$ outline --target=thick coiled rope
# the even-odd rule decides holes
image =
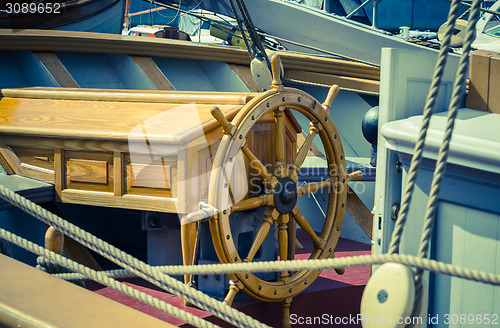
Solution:
[[[135,258],[52,213],[46,210],[38,205],[0,185],[0,197],[15,206],[43,222],[52,226],[66,235],[73,239],[140,277],[173,294],[180,297],[198,307],[213,314],[226,321],[234,325],[241,327],[268,327],[247,315],[228,306],[210,297],[195,289],[191,288],[151,266]]]
[[[465,268],[442,262],[405,254],[380,254],[378,255],[366,255],[328,259],[293,260],[283,261],[265,261],[245,263],[217,264],[198,265],[188,266],[179,265],[175,266],[161,266],[157,268],[166,273],[173,275],[187,275],[218,274],[248,272],[269,272],[311,270],[321,270],[339,268],[362,267],[381,264],[388,262],[394,262],[417,268],[421,268],[432,272],[493,285],[500,286],[500,274],[496,274]],[[110,270],[105,273],[117,279],[135,277],[132,273],[126,270]],[[70,280],[82,278],[80,274],[56,274],[57,277]]]

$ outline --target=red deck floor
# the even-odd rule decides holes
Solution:
[[[335,320],[355,317],[359,312],[359,306],[363,289],[370,276],[370,267],[346,269],[345,275],[339,276],[334,270],[328,271],[323,271],[313,284],[303,293],[293,299],[290,309],[292,327],[329,327],[333,326],[350,327],[362,327],[353,323],[352,319],[348,324],[335,325]],[[281,305],[277,303],[266,303],[257,301],[248,297],[235,300],[233,307],[238,309],[261,321],[274,327],[281,327]],[[177,326],[186,327],[190,326],[180,320],[107,287],[95,290],[97,293]],[[232,326],[205,311],[192,307],[185,307],[182,299],[170,294],[156,289],[143,283],[134,281],[128,284],[174,306],[179,307],[193,314],[225,327],[232,327]],[[335,250],[337,257],[352,256],[370,254],[370,245],[365,244],[341,238]],[[307,243],[308,237],[304,236],[303,232],[298,231],[297,236],[300,241],[304,241],[305,248],[297,251],[297,258],[308,258],[313,246]],[[305,324],[315,319],[317,324],[309,325]]]

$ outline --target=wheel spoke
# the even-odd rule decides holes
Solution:
[[[303,185],[297,188],[298,197],[299,197],[305,194],[311,193],[324,188],[332,185],[332,179],[328,179],[323,181],[310,183]]]
[[[271,205],[273,200],[273,195],[271,194],[265,194],[257,197],[253,197],[239,202],[232,207],[232,212],[237,211],[248,210],[264,206]]]
[[[274,111],[276,128],[276,142],[275,146],[276,162],[276,166],[275,175],[279,177],[283,177],[281,172],[284,165],[285,155],[285,141],[284,114],[282,110],[278,109]]]
[[[294,160],[292,174],[292,179],[296,180],[297,174],[304,161],[309,150],[311,146],[312,142],[314,138],[318,132],[318,130],[315,126],[311,126],[309,135],[308,135],[300,149],[296,155]]]
[[[275,208],[266,210],[266,217],[257,231],[256,235],[247,256],[244,260],[244,262],[251,262],[264,241],[270,229],[270,227],[278,213],[278,212]]]
[[[281,261],[286,261],[288,258],[288,232],[287,230],[289,218],[289,214],[280,214],[278,221],[278,242],[280,258]],[[288,270],[281,272],[281,278],[285,278],[289,276]]]
[[[264,181],[264,183],[269,183],[271,180],[271,176],[264,164],[258,159],[248,147],[246,143],[241,147],[241,148],[243,152],[249,160],[250,162],[250,166],[255,169],[257,170],[258,175],[262,177]]]
[[[300,227],[306,232],[313,241],[314,244],[316,248],[322,248],[323,246],[323,240],[319,237],[317,236],[315,231],[312,228],[307,220],[304,216],[300,211],[297,205],[296,205],[294,209],[292,211],[292,215],[295,220]]]

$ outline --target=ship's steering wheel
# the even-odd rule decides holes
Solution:
[[[280,260],[290,260],[295,258],[294,240],[289,242],[288,224],[295,221],[311,239],[315,247],[308,259],[332,258],[339,237],[346,207],[347,190],[349,181],[363,177],[359,171],[350,175],[346,174],[346,166],[343,149],[337,130],[330,116],[330,107],[339,90],[338,86],[334,86],[330,89],[326,101],[322,104],[304,91],[283,86],[280,77],[280,59],[276,54],[272,59],[273,83],[271,89],[254,98],[242,108],[230,124],[216,107],[211,112],[222,126],[225,133],[215,156],[208,197],[208,203],[219,211],[210,218],[210,228],[214,246],[221,263],[231,263],[252,262],[256,254],[273,224],[277,223],[279,254]],[[229,293],[225,300],[225,304],[231,304],[236,293],[240,290],[257,299],[270,302],[283,302],[284,310],[283,318],[287,319],[289,313],[288,309],[292,298],[306,289],[319,276],[320,271],[301,270],[291,272],[287,271],[281,272],[278,279],[270,281],[264,280],[251,273],[232,273],[228,275],[232,282]],[[250,197],[233,205],[231,190],[232,162],[240,153],[244,154],[261,179],[265,192],[256,197]],[[262,117],[269,113],[273,114],[275,122],[274,145],[267,149],[274,149],[276,163],[271,171],[257,158],[247,146],[246,137],[252,127]],[[232,221],[230,214],[236,211],[253,209],[266,206],[262,222],[256,233],[248,254],[240,254],[231,232],[231,226],[239,223]],[[328,167],[328,178],[323,181],[299,185],[298,180],[299,169],[303,164],[307,154],[316,135],[319,135],[324,148]],[[293,164],[285,165],[285,128],[284,109],[299,112],[310,121],[309,134],[298,151],[293,150]],[[328,187],[328,203],[321,231],[316,233],[297,205],[297,198]]]

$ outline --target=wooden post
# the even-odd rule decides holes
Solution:
[[[193,265],[193,257],[196,241],[196,223],[181,224],[180,228],[181,234],[181,245],[182,251],[183,265]],[[185,284],[189,284],[192,279],[192,275],[185,275],[184,278]],[[192,304],[186,301],[184,301],[185,306],[192,306]],[[183,216],[183,221],[185,218]]]

